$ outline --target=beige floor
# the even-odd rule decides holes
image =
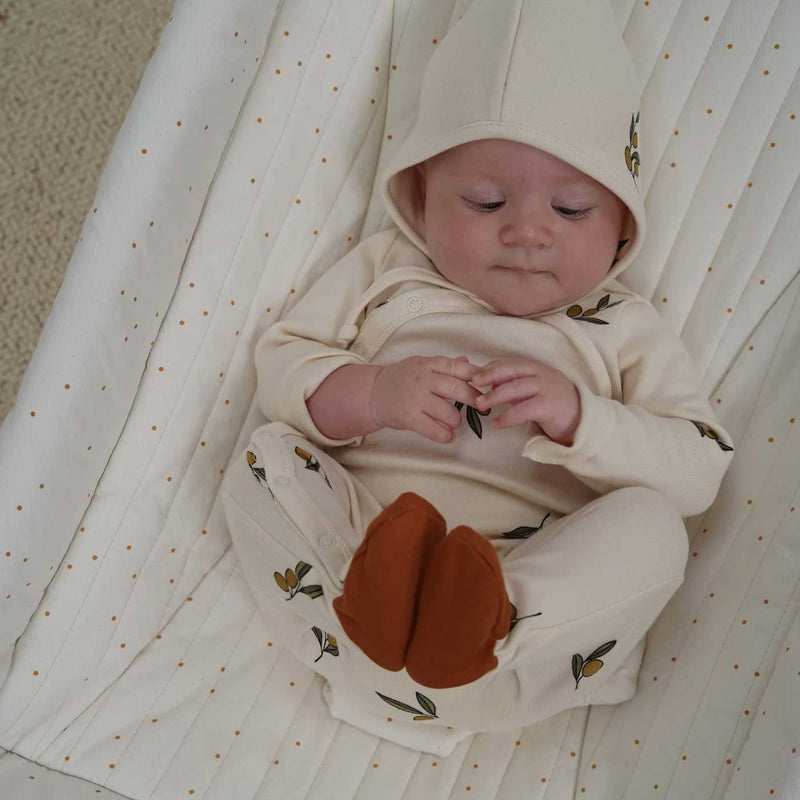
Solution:
[[[173,0],[0,0],[0,239],[0,421],[12,409],[17,390],[59,286],[93,197],[102,168],[137,88],[143,70],[172,11]]]

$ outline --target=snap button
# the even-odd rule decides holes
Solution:
[[[408,309],[415,312],[421,310],[423,305],[422,300],[418,297],[412,297],[408,299],[407,304]]]
[[[366,347],[362,343],[358,343],[353,346],[352,350],[356,355],[363,356],[366,354]]]
[[[334,540],[329,536],[323,535],[318,540],[321,547],[325,548],[329,548],[334,545]]]
[[[293,481],[290,477],[282,475],[275,477],[274,484],[281,486],[288,486]]]

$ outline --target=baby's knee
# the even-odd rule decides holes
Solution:
[[[670,577],[683,574],[688,554],[688,539],[684,522],[675,506],[662,494],[652,489],[644,487],[629,487],[612,492],[618,513],[623,515],[627,523],[623,526],[630,537],[629,547],[635,551],[646,550],[648,556],[644,563],[649,563],[658,574],[666,579]]]

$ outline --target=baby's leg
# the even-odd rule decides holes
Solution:
[[[390,671],[402,670],[415,616],[418,590],[433,548],[446,534],[445,520],[427,501],[407,492],[382,510],[370,493],[329,456],[282,422],[256,429],[247,448],[230,468],[223,486],[223,501],[234,546],[244,574],[259,605],[271,616],[289,617],[301,634],[310,630],[308,622],[339,640],[344,635],[374,663]]]
[[[222,487],[222,500],[235,551],[246,579],[260,607],[278,622],[291,620],[299,635],[310,629],[309,622],[327,632],[337,624],[331,602],[341,591],[351,557],[360,543],[363,532],[360,515],[363,503],[349,474],[325,452],[311,444],[295,430],[281,423],[272,423],[255,430],[247,447],[234,461],[227,472]],[[367,509],[370,518],[381,509],[371,507]]]
[[[564,707],[595,702],[620,702],[635,693],[637,669],[645,633],[682,581],[687,553],[687,536],[680,515],[660,494],[645,488],[625,488],[609,494],[546,527],[511,551],[501,562],[508,592],[516,612],[509,638],[498,647],[499,671],[514,670],[530,707],[539,703],[550,705],[560,697]]]

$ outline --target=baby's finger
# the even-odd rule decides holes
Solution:
[[[446,444],[452,442],[455,436],[453,430],[441,424],[426,414],[423,414],[418,417],[412,430],[426,438],[437,443]]]
[[[464,379],[453,376],[436,375],[436,380],[431,384],[431,389],[437,396],[446,400],[463,403],[467,405],[474,405],[476,399],[482,395],[478,390]]]
[[[432,370],[437,373],[458,378],[464,381],[471,381],[473,376],[479,369],[477,366],[470,363],[467,358],[462,356],[454,359],[446,357],[433,357],[431,366]]]
[[[533,398],[514,405],[509,409],[492,420],[492,425],[497,428],[506,428],[528,423],[537,423],[541,414],[541,405],[537,399]]]
[[[493,361],[476,371],[471,380],[475,386],[495,386],[513,379],[531,376],[539,373],[540,366],[537,362],[525,359],[512,359],[498,359]]]
[[[475,407],[481,410],[495,407],[504,404],[515,404],[537,395],[540,389],[540,381],[535,377],[525,377],[521,378],[515,378],[495,386],[494,388],[476,398]]]
[[[445,399],[433,395],[422,410],[426,414],[436,422],[446,427],[452,431],[456,429],[461,425],[462,419],[461,413],[452,403]]]

